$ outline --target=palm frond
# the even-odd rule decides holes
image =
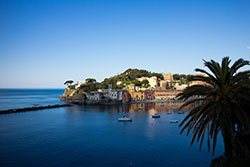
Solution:
[[[245,145],[243,141],[237,139],[236,135],[243,133],[250,136],[250,114],[249,110],[250,106],[250,70],[238,72],[239,69],[249,64],[249,60],[237,59],[230,68],[231,61],[228,57],[222,58],[221,65],[213,60],[207,61],[203,60],[205,67],[207,67],[209,71],[197,68],[195,71],[205,74],[207,76],[191,76],[188,81],[201,81],[204,85],[195,85],[187,87],[183,92],[178,95],[178,99],[184,99],[185,101],[181,108],[192,105],[192,109],[182,121],[179,126],[181,127],[181,134],[185,131],[188,136],[192,132],[191,146],[195,141],[199,142],[199,148],[201,149],[205,137],[207,134],[207,147],[210,151],[210,139],[212,142],[212,150],[214,156],[218,135],[221,132],[225,143],[225,155],[230,155],[230,149],[226,149],[231,145],[235,144],[244,146]]]

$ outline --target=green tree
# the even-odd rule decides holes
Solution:
[[[192,76],[189,74],[173,74],[173,79],[176,80],[186,80],[186,82],[189,78],[190,77]]]
[[[149,86],[149,81],[145,79],[141,81],[141,83],[144,88],[148,88],[150,85]]]
[[[64,85],[67,85],[68,87],[72,85],[74,81],[72,80],[68,80],[64,82]]]
[[[96,83],[96,79],[92,78],[88,78],[84,80],[86,81],[84,82],[89,83]]]
[[[152,72],[150,75],[150,77],[155,76],[159,79],[162,80],[164,79],[163,75],[160,73]]]
[[[134,86],[140,86],[138,87],[142,86],[142,84],[138,79],[134,79],[132,82],[132,84],[136,85]]]
[[[81,85],[79,89],[83,91],[83,92],[87,92],[88,93],[92,91],[97,91],[97,90],[102,88],[102,85],[99,83],[87,83],[89,82],[86,83]]]
[[[201,149],[204,138],[206,138],[207,142],[208,150],[210,150],[210,139],[212,145],[213,155],[216,147],[218,133],[221,133],[224,141],[224,163],[229,163],[232,159],[237,158],[235,153],[237,152],[237,155],[244,155],[249,153],[250,149],[249,143],[250,131],[250,115],[249,111],[250,103],[250,70],[238,72],[244,66],[249,65],[249,62],[242,59],[237,60],[230,66],[231,60],[227,57],[225,57],[220,64],[213,60],[209,61],[204,61],[204,65],[208,68],[210,72],[200,69],[195,69],[195,71],[205,74],[207,76],[191,76],[190,81],[201,81],[205,83],[202,85],[194,85],[186,88],[178,97],[185,100],[183,107],[190,105],[194,106],[181,123],[180,125],[182,128],[181,133],[186,132],[188,134],[192,133],[191,145],[196,139],[199,143]]]
[[[148,77],[150,76],[150,72],[146,71],[148,70],[136,69],[130,69],[126,70],[124,73],[120,74],[123,76],[128,80],[133,80],[137,78],[144,77]]]

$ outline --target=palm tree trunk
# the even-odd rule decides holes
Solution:
[[[233,152],[233,147],[232,142],[230,138],[230,134],[228,132],[224,131],[222,131],[222,133],[224,144],[224,149],[225,153],[224,151],[225,163],[226,163],[225,166],[231,162],[233,157],[232,150]]]

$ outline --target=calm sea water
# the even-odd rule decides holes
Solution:
[[[0,166],[42,166],[46,167],[53,166],[71,166],[94,167],[127,167],[131,166],[136,167],[208,167],[213,156],[205,150],[205,146],[200,152],[196,143],[192,148],[190,145],[190,137],[179,134],[178,124],[172,124],[168,121],[174,119],[181,121],[186,114],[166,113],[176,109],[176,104],[164,103],[151,103],[149,104],[117,105],[115,106],[74,106],[66,108],[61,108],[22,113],[4,115],[0,115]],[[9,108],[39,104],[57,103],[62,90],[12,90],[8,92],[6,89],[1,95],[1,108]],[[133,118],[133,122],[124,123],[116,120],[126,114]],[[223,153],[223,145],[220,137],[217,147],[217,154]],[[157,110],[161,116],[159,119],[154,119],[150,116]]]
[[[63,94],[63,89],[0,89],[0,110],[7,109],[18,108],[35,106],[36,105],[45,105],[58,104],[62,103],[59,99],[59,95]]]

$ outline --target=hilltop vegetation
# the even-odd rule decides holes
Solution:
[[[173,79],[177,81],[179,81],[180,84],[188,84],[189,80],[191,76],[190,74],[173,74]]]
[[[143,85],[147,86],[146,80],[141,82],[136,78],[145,77],[150,77],[155,76],[160,79],[163,79],[163,77],[161,73],[150,72],[146,70],[140,69],[129,69],[120,74],[112,77],[106,78],[101,83],[104,89],[107,88],[109,84],[112,84],[113,88],[122,88],[127,85],[131,84],[135,84],[137,86],[143,86]],[[121,84],[116,84],[119,82],[121,82]]]

